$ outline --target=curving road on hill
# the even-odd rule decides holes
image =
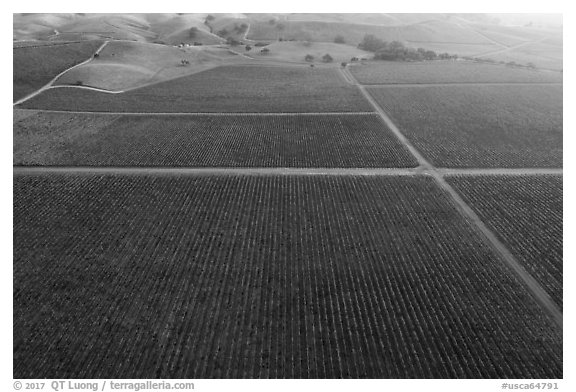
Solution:
[[[27,101],[32,98],[38,95],[44,91],[48,89],[53,87],[53,83],[59,78],[63,75],[71,70],[86,64],[90,62],[94,59],[94,55],[88,59],[67,69],[63,71],[57,75],[44,86],[32,93],[28,95],[13,103],[13,107]],[[95,55],[100,53],[105,47],[109,41],[107,40],[95,51]]]

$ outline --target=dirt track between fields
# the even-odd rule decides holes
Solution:
[[[81,111],[69,111],[59,110],[39,109],[15,108],[15,110],[45,113],[79,114],[116,115],[145,116],[304,116],[308,115],[313,116],[335,116],[358,115],[375,115],[377,112],[368,112],[364,111],[358,112],[268,112],[264,113],[260,112],[125,112]]]
[[[450,87],[455,86],[478,87],[483,86],[562,86],[563,82],[516,82],[507,82],[503,83],[493,82],[484,83],[480,82],[449,82],[447,83],[391,83],[369,84],[362,84],[363,87],[372,88],[401,87],[441,87],[446,86]]]
[[[486,169],[482,168],[466,169],[440,169],[430,170],[421,166],[413,168],[296,168],[270,167],[173,167],[151,166],[132,166],[128,167],[122,166],[13,166],[14,174],[72,173],[99,174],[158,174],[219,175],[223,174],[232,175],[361,175],[382,175],[393,176],[416,175],[431,175],[435,172],[443,176],[515,175],[563,175],[563,169]]]
[[[51,174],[65,173],[68,174],[110,174],[133,175],[144,175],[148,174],[161,175],[350,175],[367,176],[371,175],[410,176],[428,174],[421,168],[299,168],[263,167],[250,168],[220,167],[120,167],[86,166],[14,166],[14,174],[28,175]]]

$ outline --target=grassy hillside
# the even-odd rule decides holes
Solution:
[[[105,14],[79,18],[72,23],[64,25],[60,27],[60,33],[64,35],[85,32],[95,34],[107,38],[128,40],[143,41],[153,40],[156,36],[155,32],[150,31],[147,22],[140,17],[129,15],[109,15]]]
[[[347,43],[357,45],[363,38],[365,34],[372,34],[384,40],[389,41],[395,40],[420,43],[425,42],[455,43],[468,44],[490,44],[490,41],[471,31],[450,23],[439,21],[431,21],[408,25],[396,26],[384,26],[360,24],[312,21],[283,21],[272,24],[268,21],[259,21],[252,24],[247,38],[258,40],[275,40],[279,38],[328,42],[333,42],[336,36],[342,35]],[[283,25],[282,30],[277,26]]]
[[[188,14],[184,15],[172,14],[161,14],[161,16],[152,17],[148,15],[147,19],[151,30],[157,34],[155,41],[170,44],[174,44],[200,42],[207,45],[212,44],[219,44],[222,40],[209,33],[210,29],[204,22],[206,16],[203,14]],[[192,36],[190,33],[191,28],[196,28],[196,33]]]
[[[13,40],[29,40],[46,39],[55,33],[55,30],[61,26],[69,23],[78,17],[74,14],[13,14]]]
[[[68,40],[72,41],[102,38],[110,39],[131,40],[145,42],[161,41],[171,44],[183,42],[187,43],[196,41],[205,44],[212,44],[220,42],[209,33],[209,27],[204,24],[205,14],[49,14],[14,14],[13,36],[15,40]],[[193,39],[189,39],[188,33],[191,27],[196,27],[199,31],[198,36]]]
[[[61,77],[56,84],[63,85],[74,84],[81,80],[84,85],[110,90],[123,90],[137,87],[149,83],[156,82],[201,71],[228,62],[242,61],[238,56],[234,56],[224,49],[197,47],[181,49],[170,46],[136,42],[113,42],[108,44],[101,53],[99,57],[90,63],[72,70]],[[181,60],[187,60],[191,64],[183,66]]]

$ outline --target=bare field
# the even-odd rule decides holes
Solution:
[[[223,66],[192,75],[117,94],[113,94],[74,88],[60,88],[48,90],[24,103],[22,107],[60,110],[81,111],[137,112],[151,113],[163,112],[333,112],[372,111],[372,108],[355,86],[348,85],[337,69],[313,69],[302,66]]]
[[[514,68],[497,64],[488,64],[466,61],[437,61],[406,63],[404,62],[373,61],[350,67],[350,71],[361,84],[396,84],[471,83],[562,83],[562,74],[558,73]]]
[[[380,119],[375,115],[251,116],[121,116],[54,113],[39,113],[14,123],[14,165],[112,166],[177,166],[206,167],[416,167],[417,162]]]
[[[562,46],[558,47],[557,46],[540,43],[536,43],[520,47],[511,51],[485,56],[498,61],[513,62],[524,65],[531,63],[535,66],[539,68],[554,70],[558,71],[563,69],[563,53]]]
[[[562,86],[537,85],[521,86],[473,86],[396,87],[376,88],[367,89],[411,142],[437,167],[507,167],[511,168],[532,167],[562,167],[563,147],[562,106]]]
[[[535,277],[559,306],[563,305],[563,243],[562,239],[563,183],[562,176],[526,176],[450,176],[447,181],[455,188],[488,225],[505,243],[514,253],[528,272]]]
[[[270,177],[252,176],[182,177],[41,175],[14,177],[14,378],[107,378],[562,378],[562,333],[546,317],[513,275],[477,236],[430,177]]]

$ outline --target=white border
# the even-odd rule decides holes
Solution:
[[[3,5],[2,22],[3,36],[6,41],[12,36],[12,13],[25,12],[45,12],[49,13],[68,12],[210,12],[370,12],[442,12],[495,13],[564,13],[564,47],[568,49],[565,54],[564,97],[564,108],[570,108],[573,101],[572,82],[573,58],[571,54],[574,19],[568,11],[567,2],[555,0],[541,1],[506,2],[494,0],[486,0],[473,4],[443,0],[399,2],[355,0],[351,2],[331,2],[313,3],[309,0],[263,1],[237,1],[199,2],[195,0],[146,3],[125,3],[107,0],[80,3],[71,1],[34,1]],[[194,380],[197,390],[268,391],[272,389],[276,392],[291,391],[295,389],[349,391],[354,388],[370,391],[424,390],[429,391],[500,391],[503,380],[283,380]],[[8,77],[12,72],[12,62],[3,61],[6,84],[3,93],[2,117],[4,125],[2,135],[2,183],[11,185],[2,194],[2,239],[3,259],[1,264],[2,288],[1,304],[3,313],[0,373],[0,390],[13,391],[12,366],[12,156],[12,112],[8,105],[12,103],[12,92],[8,85]],[[573,227],[575,207],[570,202],[575,199],[573,177],[570,169],[574,167],[574,158],[571,153],[574,142],[574,124],[572,112],[567,110],[564,117],[564,169],[566,173],[564,183],[564,286],[565,290],[564,321],[565,328],[564,341],[564,380],[557,380],[560,390],[576,390],[574,359],[574,338],[571,331],[574,327],[574,291],[571,285],[574,275],[574,232]],[[511,382],[527,383],[527,380],[505,380]],[[545,382],[556,380],[539,380]]]

